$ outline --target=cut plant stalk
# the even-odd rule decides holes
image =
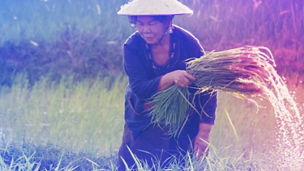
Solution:
[[[269,49],[265,47],[247,46],[243,47],[221,51],[218,52],[212,51],[199,58],[193,58],[186,61],[186,71],[193,75],[196,79],[194,83],[197,89],[195,95],[206,92],[213,92],[218,90],[242,94],[245,95],[260,93],[263,87],[267,87],[271,73],[270,71],[276,66],[272,55]],[[189,100],[190,94],[187,88],[182,88],[175,85],[167,89],[156,94],[151,98],[150,102],[152,106],[150,113],[151,117],[151,123],[168,128],[169,132],[169,135],[178,136],[188,118],[188,112],[191,108],[197,111]]]

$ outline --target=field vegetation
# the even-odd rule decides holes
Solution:
[[[70,0],[30,0],[21,2],[16,0],[1,0],[0,5],[0,30],[3,34],[0,39],[0,170],[115,170],[116,154],[120,145],[123,127],[124,97],[124,90],[127,84],[122,67],[122,45],[125,40],[134,30],[129,26],[127,18],[116,16],[117,9],[127,0],[113,0],[109,1],[99,0],[78,1]],[[206,51],[228,49],[248,45],[259,45],[268,47],[273,53],[277,64],[276,69],[285,80],[303,115],[304,101],[304,57],[304,1],[292,0],[247,1],[227,0],[180,0],[194,10],[194,16],[177,16],[174,22],[190,31],[199,38]],[[211,132],[210,147],[210,155],[199,162],[189,156],[188,163],[184,166],[184,170],[280,170],[276,164],[276,124],[271,105],[267,101],[259,99],[254,103],[225,92],[219,92],[216,124]],[[178,164],[172,165],[172,169],[180,169]]]

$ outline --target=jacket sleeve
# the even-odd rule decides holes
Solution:
[[[145,68],[144,61],[144,54],[142,54],[135,48],[125,43],[124,48],[124,67],[125,71],[128,76],[129,80],[129,85],[134,93],[140,98],[144,99],[150,97],[158,91],[159,84],[160,80],[160,77],[150,78]]]

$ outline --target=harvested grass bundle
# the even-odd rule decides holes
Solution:
[[[265,47],[246,46],[238,48],[216,52],[212,51],[201,57],[192,59],[186,61],[186,71],[196,77],[194,84],[196,85],[196,95],[204,92],[218,90],[226,91],[246,95],[261,92],[262,88],[268,85],[268,78],[275,65],[273,57],[269,49]],[[166,90],[160,92],[154,95],[151,100],[152,106],[150,114],[151,114],[151,123],[166,127],[168,127],[170,135],[177,136],[183,127],[187,120],[187,112],[190,107],[197,111],[189,100],[189,91],[185,88],[181,88],[176,86],[172,86]]]
[[[156,124],[160,126],[164,126],[169,128],[168,130],[170,135],[177,135],[178,131],[177,131],[184,122],[185,124],[184,120],[188,117],[186,112],[189,108],[191,104],[187,99],[189,98],[189,92],[187,88],[183,88],[176,86],[171,86],[171,87],[154,96],[153,98],[153,102],[152,103],[154,104],[152,108],[151,122],[152,124]],[[155,113],[158,112],[160,113]]]

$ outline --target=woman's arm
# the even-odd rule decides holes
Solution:
[[[157,77],[151,78],[147,71],[147,67],[146,69],[144,63],[143,57],[144,58],[143,54],[139,53],[138,48],[135,46],[131,46],[125,43],[124,48],[124,68],[129,80],[129,85],[133,92],[140,98],[144,99],[149,98],[157,92],[158,90],[160,80],[161,76]]]
[[[201,123],[200,122],[199,129],[197,136],[195,137],[194,144],[194,150],[196,154],[197,159],[200,159],[204,153],[208,152],[206,151],[209,143],[209,135],[213,125],[211,124],[205,123]]]

